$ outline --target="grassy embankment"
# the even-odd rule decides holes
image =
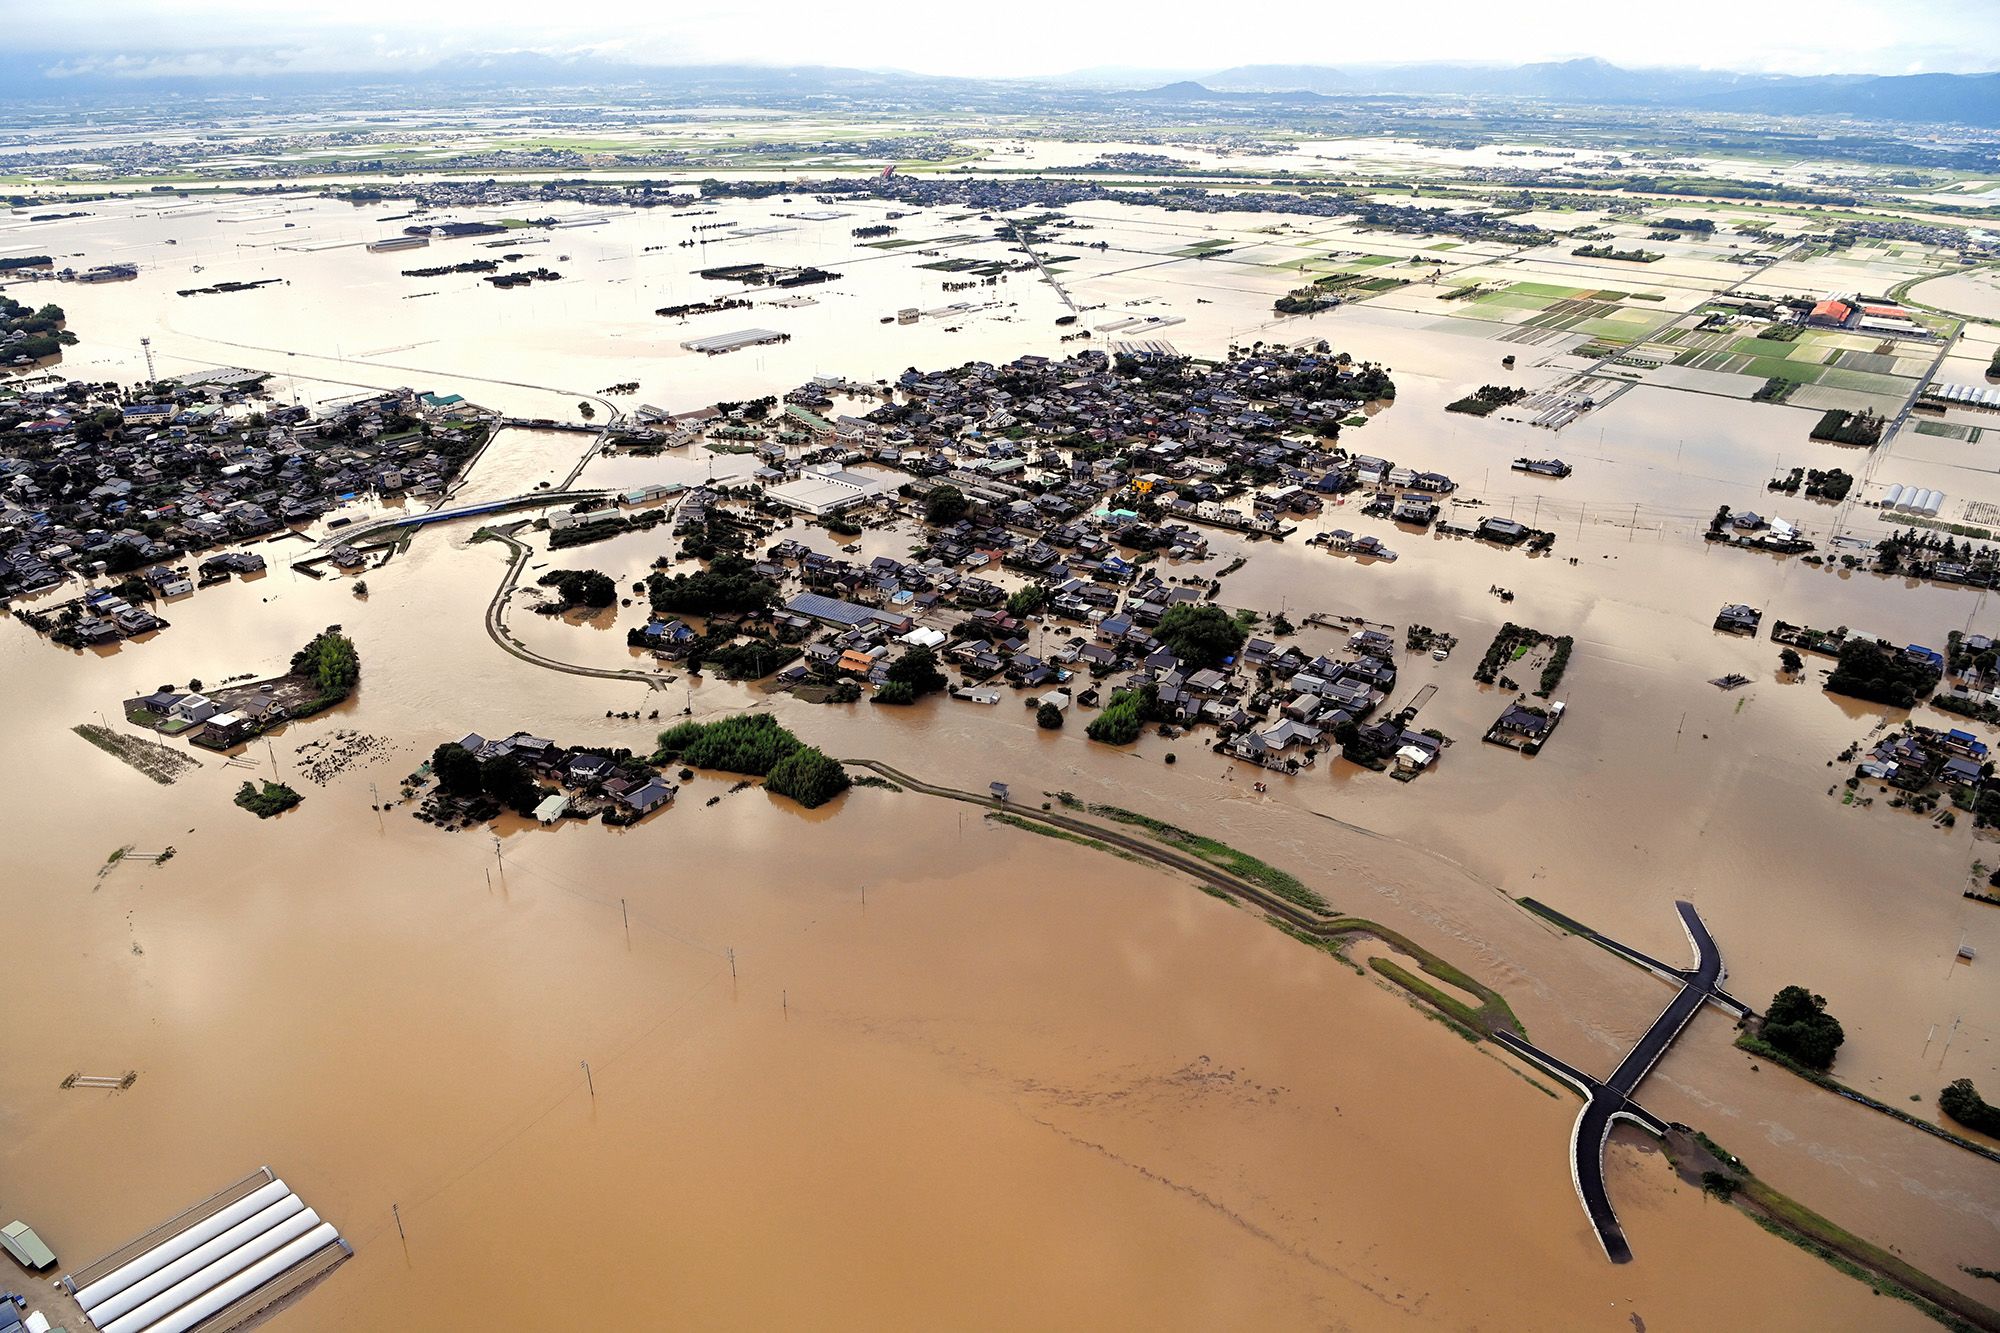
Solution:
[[[1905,1301],[1946,1327],[1962,1333],[2000,1330],[2000,1313],[1927,1274],[1892,1253],[1852,1233],[1757,1178],[1747,1165],[1699,1132],[1685,1133],[1676,1129],[1667,1140],[1668,1157],[1685,1180],[1736,1206],[1764,1229],[1787,1240],[1869,1286],[1878,1294]]]
[[[1671,1133],[1667,1149],[1685,1178],[1733,1203],[1759,1224],[1863,1281],[1879,1293],[1907,1301],[1947,1327],[1967,1333],[2000,1333],[2000,1314],[1757,1180],[1745,1166],[1698,1133]],[[1501,1026],[1526,1034],[1501,995],[1398,932],[1358,917],[1323,916],[1309,908],[1317,918],[1308,926],[1267,911],[1267,921],[1288,934],[1353,966],[1340,950],[1345,940],[1366,935],[1410,955],[1431,978],[1481,998],[1477,1010],[1389,959],[1370,959],[1370,968],[1414,997],[1467,1039],[1477,1041]],[[1194,856],[1220,874],[1207,890],[1221,893],[1229,880],[1276,895],[1280,885],[1319,904],[1325,901],[1295,877],[1243,851],[1148,816],[1111,806],[1092,805],[1089,812],[1139,829],[1168,848]],[[1077,829],[1070,817],[1017,808],[992,815],[1010,826],[1121,854],[1121,849]],[[938,787],[896,772],[909,788],[997,809],[999,803],[974,794]],[[1585,926],[1530,899],[1521,904],[1566,932],[1595,937]],[[1052,795],[1068,810],[1083,804],[1066,793]],[[896,773],[873,761],[858,761],[879,772]]]

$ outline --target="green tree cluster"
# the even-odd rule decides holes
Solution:
[[[1776,994],[1765,1017],[1762,1035],[1764,1041],[1792,1059],[1810,1068],[1823,1071],[1831,1066],[1838,1048],[1845,1039],[1840,1022],[1827,1012],[1825,998],[1798,986],[1787,986]]]
[[[431,758],[432,773],[442,790],[454,796],[468,797],[478,795],[482,789],[481,766],[474,754],[455,742],[447,742],[436,747]]]
[[[595,569],[579,570],[553,570],[542,575],[537,581],[540,586],[554,588],[561,599],[559,609],[566,610],[576,607],[602,609],[613,605],[617,598],[617,587],[609,576]]]
[[[298,805],[303,798],[296,791],[284,784],[266,781],[260,788],[254,783],[246,781],[239,788],[234,798],[235,804],[258,815],[260,819],[272,817]]]
[[[841,763],[814,747],[802,745],[773,766],[765,782],[766,790],[795,801],[807,808],[815,808],[839,796],[851,786],[851,780]]]
[[[661,733],[655,763],[676,759],[690,766],[765,777],[767,790],[813,808],[844,792],[851,783],[842,765],[816,748],[807,746],[769,714],[738,714],[712,722],[684,722]]]
[[[1238,651],[1247,638],[1247,628],[1221,608],[1210,604],[1187,602],[1168,607],[1154,631],[1154,637],[1173,652],[1184,665],[1197,668],[1219,666]]]
[[[1018,619],[1037,613],[1047,605],[1051,595],[1048,586],[1039,583],[1026,585],[1009,595],[1006,604],[1007,614]]]
[[[1850,638],[1840,649],[1837,664],[1826,681],[1825,688],[1830,691],[1896,707],[1909,708],[1934,690],[1941,676],[1936,665],[1866,639]]]
[[[968,512],[971,502],[958,488],[947,485],[942,485],[932,489],[925,498],[924,511],[926,521],[935,526],[945,526],[956,522]]]
[[[645,583],[655,612],[683,612],[706,615],[721,612],[757,611],[769,605],[776,596],[777,587],[757,574],[752,562],[740,555],[725,552],[716,556],[705,571],[669,576],[658,570],[649,575]]]
[[[1944,1089],[1938,1099],[1940,1108],[1948,1117],[1969,1129],[1991,1136],[2000,1137],[2000,1108],[1986,1102],[1980,1095],[1970,1079],[1958,1079]]]
[[[352,640],[335,629],[329,629],[316,636],[294,655],[290,664],[290,674],[312,678],[321,692],[320,701],[324,703],[345,698],[359,680],[360,660]]]
[[[939,668],[935,650],[928,647],[915,647],[898,658],[887,670],[888,683],[907,686],[913,699],[944,690],[950,682]]]
[[[1086,733],[1089,739],[1112,745],[1128,744],[1136,740],[1142,731],[1148,709],[1148,703],[1143,691],[1117,690],[1107,705],[1087,726]]]

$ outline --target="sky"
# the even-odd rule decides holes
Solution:
[[[1798,9],[1724,0],[1671,0],[1665,5],[1546,0],[1510,5],[1487,0],[1426,0],[1411,6],[1252,3],[1249,9],[1181,0],[1050,4],[1043,0],[977,6],[945,0],[532,0],[71,0],[33,5],[13,0],[6,28],[15,51],[54,53],[54,68],[213,75],[240,72],[408,69],[475,52],[519,50],[656,63],[820,64],[984,77],[1036,77],[1104,67],[1194,72],[1250,63],[1346,64],[1452,61],[1505,64],[1591,55],[1626,66],[1683,66],[1792,74],[1970,72],[2000,68],[2000,0],[1808,0]]]

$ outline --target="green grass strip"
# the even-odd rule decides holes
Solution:
[[[1143,829],[1157,840],[1193,855],[1250,883],[1257,885],[1298,906],[1321,912],[1330,911],[1327,901],[1294,876],[1242,851],[1215,840],[1138,813],[1109,805],[1091,805],[1091,813]]]

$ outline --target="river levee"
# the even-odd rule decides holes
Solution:
[[[0,797],[9,813],[0,912],[17,947],[0,1089],[4,1204],[80,1266],[259,1164],[270,1164],[355,1244],[356,1258],[271,1321],[281,1329],[515,1326],[1677,1329],[1915,1329],[1933,1325],[1685,1183],[1643,1134],[1615,1133],[1606,1170],[1635,1261],[1607,1265],[1568,1178],[1569,1091],[1184,876],[992,821],[976,806],[865,786],[814,812],[708,773],[636,828],[505,822],[453,835],[413,819],[397,788],[440,742],[474,731],[646,750],[668,721],[768,709],[812,744],[956,788],[1120,806],[1245,848],[1500,991],[1538,1047],[1605,1075],[1668,1001],[1664,983],[1519,907],[1528,895],[1670,963],[1686,957],[1673,900],[1697,902],[1746,1001],[1796,982],[1825,995],[1848,1031],[1836,1076],[1926,1121],[1952,1078],[2000,1088],[2000,910],[1962,897],[1973,860],[2000,856],[1968,827],[1842,801],[1837,753],[1903,718],[1778,673],[1775,645],[1709,629],[1723,602],[1922,644],[1991,620],[1985,594],[1712,547],[1700,535],[1717,503],[1768,508],[1767,478],[1807,460],[1802,411],[1637,387],[1559,439],[1578,470],[1559,490],[1507,470],[1528,429],[1441,411],[1494,374],[1495,349],[1411,311],[1364,306],[1286,328],[1392,364],[1400,395],[1343,442],[1459,478],[1462,498],[1559,532],[1551,559],[1395,528],[1334,504],[1283,544],[1211,534],[1224,605],[1449,629],[1463,645],[1445,662],[1407,653],[1395,705],[1436,683],[1417,723],[1454,739],[1435,771],[1406,786],[1334,761],[1292,779],[1233,766],[1194,736],[1114,748],[1040,728],[1019,701],[826,706],[683,672],[625,646],[645,600],[584,619],[532,615],[535,574],[598,567],[628,590],[670,543],[663,528],[555,554],[531,527],[507,544],[442,524],[353,585],[292,570],[308,541],[267,542],[271,572],[167,602],[168,631],[80,654],[0,621]],[[849,285],[771,312],[794,341],[711,360],[671,349],[748,315],[684,326],[651,310],[704,293],[686,270],[751,247],[656,250],[687,225],[646,215],[552,238],[566,279],[514,293],[400,275],[352,209],[316,202],[287,213],[330,248],[290,250],[203,207],[90,221],[154,267],[134,282],[63,290],[79,341],[64,374],[135,378],[143,330],[169,369],[243,363],[314,402],[372,385],[455,391],[505,416],[575,419],[577,403],[638,374],[641,397],[677,411],[784,390],[816,372],[870,379],[967,358],[1060,352],[1055,292],[1020,275],[953,341],[879,322],[901,305],[941,300],[935,277],[805,227],[755,243],[758,258],[848,264]],[[2000,1165],[1746,1056],[1720,1013],[1702,1012],[1646,1082],[1640,1100],[1740,1155],[1762,1180],[1976,1298],[2000,1245]],[[162,787],[72,733],[158,686],[280,672],[297,646],[330,623],[354,637],[364,678],[348,702]],[[506,427],[456,490],[459,498],[737,478],[754,463],[731,453],[598,454],[592,435]],[[1533,760],[1478,740],[1511,694],[1475,684],[1471,665],[1505,620],[1575,637],[1562,730]],[[1115,253],[1089,281],[1093,301],[1175,301],[1189,348],[1264,336],[1290,274],[1189,267],[1126,277]],[[1887,530],[1871,511],[1785,502],[1816,539]],[[1305,544],[1336,526],[1381,533],[1402,559],[1366,565]],[[290,780],[305,803],[265,822],[230,804],[246,778]],[[178,298],[194,263],[242,281],[288,274],[294,286]],[[1161,218],[1109,204],[1085,212],[1105,235],[1137,247]],[[910,554],[909,524],[853,537],[862,557]],[[1546,388],[1574,368],[1529,352],[1515,380]],[[121,1092],[63,1088],[68,1075],[130,1072]],[[796,524],[783,534],[824,552],[849,539]],[[1296,640],[1310,655],[1345,637],[1308,624]]]
[[[11,627],[0,641],[7,678],[36,705],[9,714],[7,798],[28,835],[10,844],[6,917],[44,961],[16,1001],[17,1037],[1,1075],[11,1200],[67,1254],[94,1256],[252,1165],[273,1162],[357,1243],[357,1259],[281,1316],[282,1327],[482,1326],[535,1306],[580,1322],[1177,1326],[1536,1327],[1917,1327],[1923,1322],[1680,1182],[1643,1138],[1613,1140],[1611,1182],[1639,1261],[1605,1266],[1568,1183],[1563,1154],[1573,1101],[1248,912],[1156,870],[984,821],[977,811],[913,794],[862,788],[814,814],[717,777],[689,782],[675,806],[635,829],[506,827],[501,845],[369,808],[446,733],[523,725],[574,739],[643,744],[658,725],[605,719],[673,694],[552,673],[498,652],[481,619],[505,552],[439,531],[373,577],[368,599],[287,572],[187,598],[168,633],[110,655],[74,656]],[[1504,991],[1538,1042],[1605,1064],[1663,1001],[1660,983],[1535,921],[1481,881],[1406,840],[1353,832],[1291,802],[1261,801],[1190,755],[1184,771],[1012,726],[1015,709],[940,709],[899,724],[786,704],[814,740],[972,786],[1002,771],[1017,785],[1104,794],[1238,840],[1309,878],[1338,906],[1393,922]],[[1948,1275],[1990,1248],[1990,1166],[1772,1071],[1751,1073],[1720,1017],[1699,1017],[1648,1092],[1664,1113],[1706,1127],[1772,1181]],[[301,635],[338,621],[363,648],[366,676],[356,699],[244,756],[307,792],[298,811],[261,823],[227,802],[248,770],[218,761],[162,788],[73,737],[68,727],[143,685],[277,667]],[[297,777],[298,746],[344,729],[383,739],[388,755],[317,785]],[[123,1093],[62,1090],[69,1072],[138,1071]],[[718,683],[693,694],[698,717],[766,700]],[[1746,971],[1763,950],[1724,910],[1721,938]],[[1649,920],[1632,938],[1666,955],[1677,946],[1671,919]],[[124,847],[176,853],[163,864],[105,858]]]

